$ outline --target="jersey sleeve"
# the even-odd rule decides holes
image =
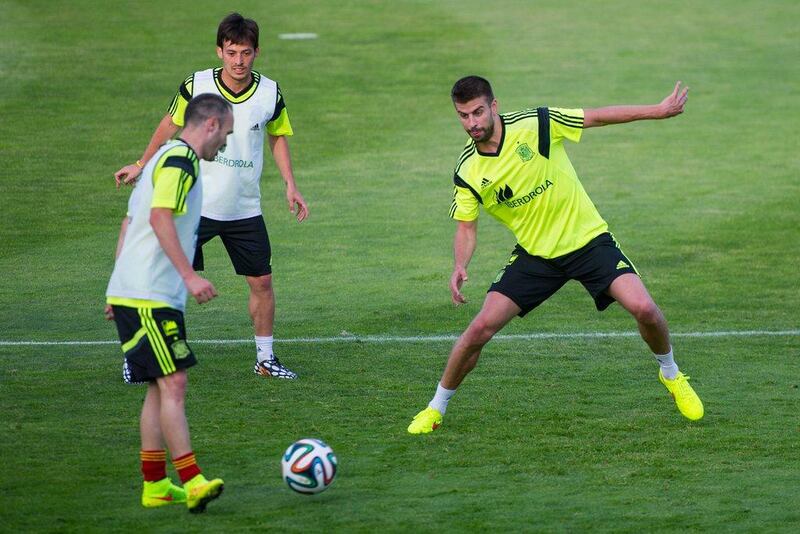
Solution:
[[[184,215],[187,210],[186,200],[189,192],[195,182],[197,174],[196,161],[192,161],[186,154],[175,154],[174,151],[169,151],[161,158],[153,172],[153,193],[151,208],[167,208],[172,209],[175,215]]]
[[[461,221],[473,221],[478,218],[480,201],[476,194],[465,181],[455,174],[454,179],[455,185],[453,195],[453,200],[451,205],[449,214],[450,218]]]
[[[266,130],[269,135],[276,136],[290,136],[294,134],[289,119],[284,99],[279,86],[278,85],[275,108],[272,116],[267,122]]]
[[[179,87],[177,92],[173,98],[168,110],[168,113],[172,116],[172,120],[174,124],[180,127],[184,127],[184,115],[187,106],[192,97],[193,85],[193,74],[184,80]]]
[[[584,119],[584,113],[582,109],[553,108],[539,107],[536,112],[538,127],[538,152],[549,160],[551,145],[560,143],[564,138],[578,143],[582,134]]]
[[[579,142],[583,131],[584,115],[583,109],[578,109],[558,108],[552,107],[548,108],[549,114],[549,118],[550,136],[551,142],[557,142],[563,139],[567,139],[573,142]]]

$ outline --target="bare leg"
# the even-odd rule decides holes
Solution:
[[[658,377],[673,397],[680,412],[687,418],[694,421],[703,417],[704,409],[702,402],[688,382],[688,378],[679,372],[672,356],[668,328],[665,318],[650,296],[637,275],[629,273],[619,277],[611,284],[608,293],[636,318],[642,338],[647,342],[662,367]]]
[[[275,301],[272,283],[272,274],[255,277],[247,276],[246,278],[250,288],[249,307],[249,311],[254,327],[256,336],[273,336],[275,308]]]
[[[648,345],[653,353],[658,355],[667,354],[670,350],[670,341],[668,325],[664,316],[647,291],[640,278],[636,274],[628,273],[620,276],[613,281],[608,290],[608,294],[619,302],[636,320],[641,336]]]
[[[484,345],[514,317],[518,314],[521,310],[512,300],[500,293],[492,291],[488,293],[481,310],[468,327],[455,343],[452,349],[442,376],[441,383],[442,387],[449,389],[456,389],[467,375],[476,365],[481,352]]]
[[[157,379],[161,402],[160,417],[161,428],[172,458],[180,457],[191,452],[189,429],[185,413],[185,395],[187,384],[187,374],[185,369],[181,369],[174,373]]]
[[[480,311],[456,342],[452,348],[435,396],[426,408],[415,416],[408,428],[409,434],[426,434],[438,429],[450,398],[466,376],[476,365],[484,345],[516,315],[521,311],[513,301],[499,292],[488,292]]]
[[[163,435],[161,431],[160,416],[160,394],[159,389],[156,383],[152,382],[148,384],[147,391],[143,405],[140,420],[141,449],[147,451],[162,450],[164,445]]]

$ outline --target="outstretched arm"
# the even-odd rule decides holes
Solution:
[[[652,105],[611,106],[584,110],[584,128],[588,128],[630,122],[640,120],[652,120],[669,118],[682,113],[688,98],[688,87],[681,88],[681,82],[678,80],[672,93],[665,98],[661,103]]]
[[[144,165],[157,152],[159,148],[176,134],[180,128],[174,123],[170,114],[166,114],[160,122],[152,136],[150,141],[141,158],[136,164],[129,164],[119,170],[115,173],[115,180],[118,189],[122,184],[129,185],[134,183],[140,174]]]
[[[468,277],[466,269],[471,259],[477,244],[477,220],[472,221],[459,221],[454,238],[454,267],[450,282],[451,298],[456,305],[466,303],[467,301],[460,291],[463,283],[467,281]]]

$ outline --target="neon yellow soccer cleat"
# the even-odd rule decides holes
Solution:
[[[659,380],[668,390],[674,399],[679,410],[685,417],[693,421],[701,419],[704,414],[704,408],[702,402],[689,383],[689,377],[680,372],[677,375],[673,380],[666,379],[659,369]]]
[[[223,480],[218,478],[210,481],[205,478],[202,474],[198,474],[183,485],[186,492],[186,503],[190,513],[200,513],[204,512],[207,504],[220,496],[224,488],[224,484]]]
[[[186,492],[178,486],[174,485],[169,478],[165,478],[155,482],[144,481],[144,484],[141,503],[145,507],[151,508],[164,506],[172,504],[182,504],[186,502]]]
[[[442,414],[437,410],[429,406],[427,407],[416,415],[408,427],[408,432],[411,434],[424,434],[429,433],[437,429],[442,424]]]

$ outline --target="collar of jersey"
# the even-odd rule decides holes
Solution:
[[[236,104],[241,103],[249,99],[256,91],[260,78],[260,74],[255,71],[252,71],[252,79],[249,85],[238,93],[233,91],[226,86],[221,76],[222,68],[220,67],[214,69],[214,80],[216,85],[222,96],[232,103]]]
[[[504,142],[506,131],[506,127],[504,118],[500,115],[500,120],[502,131],[501,138],[496,151],[494,152],[483,152],[477,148],[477,143],[476,145],[476,149],[479,155],[486,157],[495,157],[499,156],[502,150]]]
[[[194,157],[189,159],[193,159],[193,161],[198,161],[199,159],[198,155],[197,154],[194,150],[183,138],[179,137],[178,136],[177,140],[184,144],[190,152]]]

